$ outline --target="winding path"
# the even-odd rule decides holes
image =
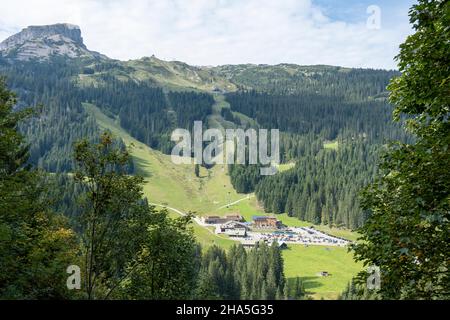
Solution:
[[[198,217],[194,216],[193,219],[198,225],[204,228],[213,235],[223,239],[231,240],[233,240],[219,235],[214,232],[214,231],[210,229],[203,223],[201,221]],[[155,206],[160,207],[171,210],[181,215],[182,216],[186,216],[186,213],[185,213],[178,209],[161,204],[153,203],[149,202],[149,204]]]
[[[250,199],[250,198],[254,196],[253,194],[251,195],[247,195],[247,196],[243,198],[233,202],[220,207],[221,208],[217,208],[219,209],[217,210],[225,208],[238,203],[244,200]]]

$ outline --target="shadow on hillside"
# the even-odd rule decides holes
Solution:
[[[145,178],[149,178],[153,175],[152,174],[149,170],[145,170],[144,168],[149,167],[151,163],[147,160],[141,158],[135,157],[133,157],[134,164],[135,168],[135,172],[139,175]]]
[[[311,289],[317,288],[323,286],[323,284],[316,280],[320,277],[316,276],[310,276],[300,277],[302,276],[299,277],[304,287],[307,291],[311,291]],[[288,283],[291,285],[292,285],[295,283],[296,279],[295,277],[290,277],[292,278],[287,278]],[[309,292],[312,293],[314,292]]]

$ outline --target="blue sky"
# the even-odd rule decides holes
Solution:
[[[343,1],[335,0],[314,0],[313,3],[318,6],[324,9],[325,14],[332,19],[337,20],[342,20],[351,23],[355,23],[367,17],[366,8],[371,5],[378,5],[382,11],[383,21],[389,24],[398,23],[398,19],[404,20],[401,22],[407,22],[408,18],[407,14],[409,9],[415,2],[410,0],[347,0]]]
[[[398,47],[412,31],[408,21],[408,10],[414,2],[409,0],[349,0],[343,1],[321,0],[121,0],[46,0],[36,1],[16,0],[2,3],[0,19],[0,41],[27,26],[65,22],[79,25],[88,48],[122,60],[134,59],[154,54],[158,57],[168,60],[178,60],[197,65],[209,65],[251,63],[276,64],[286,62],[306,65],[319,64],[390,69],[397,68],[393,58],[398,52]],[[378,6],[380,15],[376,25],[380,28],[370,28],[367,24],[373,12],[368,13],[367,8],[372,5]]]

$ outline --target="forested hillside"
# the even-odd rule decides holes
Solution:
[[[385,99],[385,87],[393,73],[384,71],[348,70],[344,72],[335,67],[329,75],[316,71],[308,76],[302,73],[290,83],[291,93],[284,93],[283,86],[278,87],[279,81],[287,81],[286,74],[274,73],[272,78],[262,78],[261,82],[255,82],[259,73],[253,69],[239,72],[239,80],[248,84],[256,84],[258,89],[231,93],[225,95],[232,111],[241,113],[256,120],[262,128],[277,128],[281,131],[280,148],[282,162],[295,162],[296,166],[292,169],[271,177],[258,176],[258,166],[230,166],[230,174],[234,187],[241,192],[250,192],[254,191],[267,212],[284,213],[318,224],[327,224],[340,227],[355,228],[362,226],[368,215],[359,208],[358,191],[371,180],[376,172],[378,155],[387,141],[395,140],[406,141],[410,139],[399,124],[391,124],[392,109]],[[307,82],[308,77],[313,79]],[[273,90],[269,89],[273,85]]]
[[[277,245],[269,247],[263,244],[247,252],[242,246],[234,246],[227,252],[218,247],[211,247],[203,256],[200,266],[198,296],[210,299],[242,299],[269,300],[289,298],[300,298],[303,293],[297,288],[293,288],[292,292],[289,291],[284,274],[283,267],[283,261],[280,250]]]
[[[55,58],[51,63],[34,63],[30,62],[12,63],[0,62],[0,74],[5,77],[12,90],[16,92],[20,101],[18,107],[42,105],[39,116],[22,123],[21,129],[25,134],[30,146],[30,162],[52,172],[67,171],[74,167],[71,157],[73,142],[84,137],[96,137],[98,132],[94,119],[89,119],[83,108],[78,97],[76,86],[70,81],[70,77],[78,72],[81,65],[75,61]]]
[[[195,120],[207,121],[206,116],[211,113],[211,107],[214,102],[213,98],[205,93],[191,91],[167,92],[150,81],[137,82],[130,79],[119,79],[113,75],[121,67],[116,64],[99,63],[98,68],[103,74],[97,79],[98,83],[91,86],[77,80],[79,75],[86,73],[86,66],[93,62],[88,60],[64,59],[57,57],[49,61],[40,63],[24,62],[11,63],[0,59],[0,74],[6,77],[7,82],[20,98],[20,103],[17,107],[39,104],[43,106],[39,116],[23,123],[21,128],[30,143],[30,162],[52,172],[69,172],[73,167],[71,156],[71,150],[74,142],[83,137],[94,137],[99,133],[94,119],[88,116],[82,104],[86,102],[94,103],[112,118],[117,118],[121,126],[129,131],[132,136],[156,149],[169,154],[174,144],[170,141],[170,134],[173,129],[180,127],[190,129]],[[104,73],[105,69],[112,74]]]
[[[81,139],[74,144],[72,154],[74,165],[73,175],[55,175],[39,170],[27,164],[29,156],[24,136],[18,132],[18,123],[30,117],[41,116],[29,107],[20,111],[12,111],[17,101],[13,93],[5,87],[4,80],[0,79],[0,187],[2,198],[0,205],[1,218],[0,223],[0,299],[200,299],[227,298],[284,299],[285,285],[282,256],[278,246],[257,246],[247,254],[241,246],[235,246],[227,258],[223,250],[214,247],[203,253],[190,228],[191,214],[176,219],[169,217],[167,210],[156,210],[143,196],[143,176],[128,174],[128,166],[131,161],[129,152],[117,144],[110,132],[104,132],[92,142],[93,137]],[[74,290],[64,270],[83,270],[83,290]],[[259,273],[252,270],[255,265],[261,266]],[[242,277],[230,270],[240,269]],[[65,188],[61,195],[57,193],[60,186]],[[219,255],[224,258],[220,264]]]
[[[229,107],[222,107],[218,116],[237,127],[249,128],[249,121],[240,121],[245,117],[254,121],[252,127],[281,130],[280,145],[282,163],[296,162],[295,168],[274,177],[258,176],[259,166],[229,166],[231,181],[238,192],[255,192],[266,211],[277,213],[285,212],[302,220],[352,228],[363,225],[366,215],[359,210],[357,190],[371,180],[376,170],[375,155],[386,141],[396,139],[404,141],[408,139],[398,125],[390,124],[391,108],[386,101],[385,87],[395,72],[322,66],[304,67],[292,65],[264,66],[244,65],[216,67],[198,78],[206,81],[209,74],[212,82],[234,83],[240,90],[224,94]],[[155,64],[159,73],[164,72],[168,78],[174,77],[171,72],[184,70],[190,76],[198,69],[180,68],[179,63],[165,63],[153,58],[136,63],[99,59],[72,59],[55,57],[38,63],[0,59],[0,73],[6,76],[8,83],[22,100],[19,106],[43,104],[40,115],[22,124],[21,128],[30,143],[30,162],[52,172],[69,172],[74,167],[70,152],[74,142],[83,137],[94,137],[98,135],[96,123],[83,107],[83,103],[94,104],[135,138],[154,149],[170,154],[174,143],[169,140],[172,130],[179,127],[191,129],[194,121],[201,120],[207,128],[214,104],[213,93],[194,88],[172,91],[173,85],[167,86],[159,82],[159,78],[143,76]],[[326,144],[334,143],[337,147],[325,149]]]
[[[399,72],[382,70],[355,69],[331,66],[303,66],[291,64],[267,65],[259,65],[247,64],[245,65],[226,65],[213,68],[217,75],[222,76],[239,86],[242,90],[249,89],[255,89],[271,93],[276,93],[285,95],[290,94],[314,93],[327,96],[343,96],[352,101],[359,101],[371,97],[375,98],[380,97],[386,97],[386,82]]]
[[[270,65],[231,65],[208,68],[193,67],[179,62],[166,62],[153,57],[134,61],[122,62],[93,54],[89,57],[72,58],[55,56],[37,62],[16,60],[9,55],[0,59],[0,74],[6,76],[7,82],[22,101],[18,106],[42,104],[39,116],[23,123],[21,128],[30,143],[30,163],[55,173],[69,172],[73,169],[72,148],[74,142],[81,138],[98,136],[98,129],[94,119],[84,109],[85,102],[94,105],[123,128],[133,137],[154,149],[170,154],[174,144],[169,137],[174,128],[191,129],[195,120],[203,121],[204,127],[216,126],[221,123],[246,129],[250,127],[280,130],[280,157],[282,163],[296,163],[294,168],[272,177],[259,176],[259,165],[235,165],[228,168],[232,184],[238,192],[256,192],[256,196],[267,212],[284,213],[315,223],[354,228],[362,225],[367,217],[359,208],[357,190],[372,180],[377,168],[375,154],[381,150],[385,141],[409,139],[398,124],[391,124],[391,108],[386,100],[386,85],[397,72],[391,71],[343,68],[328,66],[301,66],[289,64]],[[216,105],[217,96],[225,97],[223,104]]]

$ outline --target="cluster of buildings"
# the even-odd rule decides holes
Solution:
[[[223,224],[232,221],[239,222],[243,221],[243,217],[241,215],[237,214],[230,214],[222,217],[213,215],[202,217],[202,222],[205,224],[215,225],[218,224]]]
[[[272,216],[253,216],[253,224],[254,228],[259,229],[278,229],[282,227],[282,223],[274,217]]]
[[[286,247],[288,243],[292,243],[308,245],[320,245],[345,246],[350,242],[347,240],[328,235],[313,228],[302,227],[294,228],[289,228],[285,226],[274,216],[253,216],[251,222],[246,222],[242,216],[238,213],[234,213],[223,216],[210,215],[201,218],[201,222],[206,226],[214,226],[216,234],[225,234],[233,238],[237,238],[242,243],[244,247],[252,247],[261,241],[271,245],[275,243],[282,247]]]
[[[206,225],[214,225],[216,229],[214,230],[218,234],[226,234],[233,237],[247,237],[247,232],[251,229],[262,229],[266,230],[273,229],[273,230],[281,228],[282,226],[281,222],[275,217],[271,216],[252,216],[252,222],[245,222],[243,217],[238,214],[230,214],[223,216],[215,216],[211,215],[202,217],[202,222]]]
[[[240,237],[244,238],[247,237],[247,231],[249,231],[249,226],[245,223],[234,221],[229,221],[221,225],[217,225],[216,228],[215,233],[218,234],[226,234],[232,237]]]

